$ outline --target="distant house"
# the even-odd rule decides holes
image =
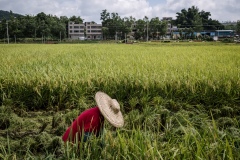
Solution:
[[[86,34],[86,38],[89,39],[102,39],[102,24],[98,24],[93,22],[85,22]]]
[[[234,30],[216,30],[215,32],[215,36],[219,36],[217,37],[222,38],[233,37],[234,35]]]
[[[80,39],[80,37],[85,37],[85,24],[76,24],[75,22],[71,22],[71,20],[68,24],[68,34],[70,39]]]
[[[68,24],[68,30],[69,38],[72,39],[77,39],[81,40],[88,39],[94,40],[95,39],[102,39],[102,24],[98,24],[93,22],[87,22],[80,24],[76,24],[75,22],[71,22],[71,20]]]
[[[200,36],[200,35],[204,37],[204,36],[208,36],[214,38],[212,37],[217,37],[221,39],[221,38],[225,38],[234,37],[235,33],[234,34],[234,30],[217,30],[213,31],[205,31],[197,32],[193,32],[193,36]],[[182,33],[182,36],[188,35],[186,36],[192,36],[187,32],[183,32],[185,31],[179,32],[181,31],[176,29],[171,33],[173,34],[173,38],[176,39],[180,37]]]

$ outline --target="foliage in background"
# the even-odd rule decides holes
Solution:
[[[101,14],[101,18],[103,26],[103,31],[104,39],[109,38],[113,38],[120,37],[123,39],[125,38],[125,34],[128,34],[134,30],[134,36],[136,40],[141,39],[145,39],[148,31],[149,33],[150,38],[160,38],[157,36],[162,36],[166,34],[167,30],[167,25],[166,21],[162,20],[161,20],[157,17],[150,20],[146,16],[142,19],[136,20],[133,16],[121,18],[118,14],[119,13],[112,13],[110,14],[106,9],[104,10],[103,10]],[[150,33],[151,31],[152,35]]]
[[[13,13],[11,10],[10,12],[6,11],[0,10],[0,21],[2,21],[4,19],[10,19],[10,15],[13,15],[15,17],[21,17],[24,16],[16,13]]]
[[[196,6],[191,6],[193,7],[187,9],[182,9],[181,12],[177,12],[176,20],[173,21],[174,24],[180,28],[191,28],[195,31],[209,30],[213,30],[224,29],[224,27],[218,20],[214,20],[210,18],[211,14],[210,12],[200,11],[199,12],[199,8]]]
[[[165,21],[167,20],[162,20],[158,17],[154,17],[150,19],[143,15],[144,19],[137,19],[131,16],[122,18],[119,14],[114,12],[110,14],[105,8],[100,15],[100,20],[102,20],[102,27],[103,39],[117,39],[117,37],[121,37],[121,39],[125,39],[125,34],[127,35],[133,31],[134,31],[134,35],[131,35],[137,40],[142,39],[146,39],[148,31],[149,33],[149,38],[159,39],[159,36],[164,36],[167,32],[167,23],[171,23],[171,25],[179,26],[177,28],[185,29],[189,34],[194,32],[194,31],[198,32],[204,30],[233,29],[239,32],[239,27],[231,26],[223,26],[218,20],[214,20],[210,18],[211,14],[210,12],[200,11],[195,5],[190,8],[186,9],[182,9],[181,12],[177,12],[177,18],[171,22]],[[6,13],[6,11],[0,11],[0,13],[4,13],[3,17],[0,16],[1,20],[0,25],[0,39],[7,39],[7,21],[10,38],[11,40],[15,39],[16,42],[20,38],[34,38],[51,39],[59,40],[61,34],[61,39],[68,38],[68,22],[72,21],[78,24],[83,23],[83,19],[79,16],[74,15],[69,18],[65,16],[58,17],[54,15],[47,15],[43,12],[39,13],[35,16],[31,15],[26,15],[24,16],[16,14],[11,11]]]
[[[240,19],[237,23],[236,30],[236,31],[240,36]]]
[[[73,21],[76,23],[83,23],[83,19],[80,17],[73,16],[69,18],[65,16],[57,17],[58,16],[48,15],[44,14],[46,13],[41,12],[34,16],[34,15],[17,16],[11,12],[10,12],[8,16],[3,18],[0,23],[0,39],[7,38],[7,23],[8,25],[8,31],[11,39],[15,38],[13,37],[20,38],[39,38],[58,39],[60,35],[60,31],[61,33],[61,37],[62,39],[67,38],[67,35],[68,21]]]

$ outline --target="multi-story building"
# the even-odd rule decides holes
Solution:
[[[97,24],[93,22],[87,22],[80,24],[78,24],[74,22],[69,22],[68,25],[68,30],[69,38],[72,39],[78,39],[82,40],[87,39],[102,39],[102,24]]]
[[[80,39],[80,37],[85,37],[85,24],[76,24],[75,22],[71,22],[71,20],[68,24],[68,34],[70,39]]]
[[[86,38],[89,39],[102,39],[102,24],[97,24],[93,22],[85,22],[86,34]]]

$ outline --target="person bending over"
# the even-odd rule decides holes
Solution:
[[[118,127],[123,127],[124,123],[124,120],[122,114],[120,110],[120,106],[116,99],[113,99],[105,93],[100,91],[95,94],[95,100],[97,104],[98,105],[92,108],[91,108],[84,111],[72,122],[71,126],[69,126],[65,132],[62,137],[62,140],[65,142],[69,141],[70,142],[76,143],[77,141],[80,142],[83,140],[83,142],[86,142],[91,135],[96,135],[94,136],[98,137],[102,136],[104,123],[105,118],[111,124],[115,127],[120,128]]]

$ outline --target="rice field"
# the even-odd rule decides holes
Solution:
[[[236,159],[240,158],[240,61],[240,46],[235,44],[205,43],[138,43],[133,45],[119,44],[56,44],[50,45],[34,44],[0,45],[0,118],[0,157],[4,159],[137,159]],[[88,144],[79,144],[83,150],[79,151],[77,144],[73,146],[62,144],[61,136],[67,127],[77,115],[85,109],[95,105],[93,97],[97,91],[104,91],[120,102],[126,125],[121,129],[116,130],[106,123],[105,129],[105,148],[99,148],[98,139],[94,139]]]

